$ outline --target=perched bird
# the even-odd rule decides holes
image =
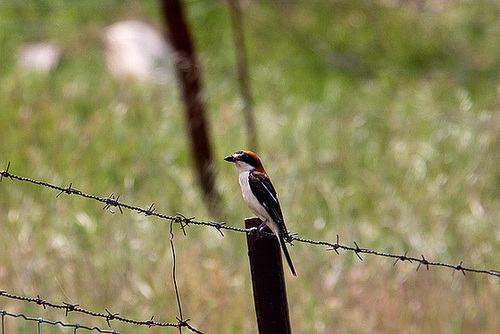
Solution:
[[[276,192],[268,176],[265,171],[259,158],[256,154],[250,151],[239,151],[223,159],[227,161],[232,162],[238,167],[239,173],[239,182],[245,202],[252,212],[260,218],[263,222],[259,227],[260,230],[267,225],[278,239],[287,262],[293,275],[297,276],[286,246],[285,241],[289,242],[293,239],[289,235],[285,225],[282,213]]]

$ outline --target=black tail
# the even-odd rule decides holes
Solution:
[[[292,262],[286,246],[284,238],[280,235],[278,238],[285,257],[289,267],[294,277],[295,275],[296,277],[296,273]]]

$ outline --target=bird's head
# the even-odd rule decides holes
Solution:
[[[254,153],[250,151],[237,151],[231,155],[224,158],[225,161],[232,162],[237,166],[240,171],[249,171],[255,169],[259,171],[264,172],[262,164],[258,156]]]

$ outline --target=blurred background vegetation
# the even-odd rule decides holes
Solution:
[[[242,1],[261,158],[279,193],[288,228],[303,237],[334,241],[337,233],[341,242],[398,254],[425,255],[427,259],[478,268],[500,269],[500,204],[500,84],[500,4],[495,1],[398,1],[394,0],[350,1],[305,0],[291,1]],[[186,0],[184,4],[201,63],[219,187],[223,197],[224,217],[210,217],[194,177],[184,123],[184,114],[176,82],[161,84],[116,80],[108,74],[103,56],[102,29],[120,20],[141,20],[161,29],[163,25],[158,1],[98,0],[0,0],[0,169],[12,162],[10,172],[76,188],[103,197],[115,192],[124,202],[146,207],[155,202],[156,211],[172,215],[178,212],[204,220],[223,220],[233,226],[243,226],[243,218],[251,215],[241,198],[235,168],[221,160],[224,156],[245,147],[244,121],[235,73],[231,25],[226,1]],[[158,219],[128,212],[112,215],[93,202],[69,195],[55,199],[54,191],[5,179],[0,185],[0,288],[12,293],[75,303],[95,311],[110,310],[128,318],[174,321],[177,311],[172,283],[168,225]],[[296,333],[496,333],[500,325],[500,290],[497,279],[471,274],[466,276],[439,268],[415,271],[415,265],[366,256],[362,263],[353,254],[326,252],[322,248],[299,244],[290,250],[299,276],[286,275],[292,326]],[[177,272],[184,312],[194,326],[207,333],[253,333],[256,328],[244,235],[227,233],[224,239],[213,229],[191,227],[185,237],[176,229]],[[23,44],[42,40],[56,40],[62,47],[62,61],[52,73],[25,74],[16,63]],[[50,310],[0,298],[0,309],[56,320],[107,327],[102,320]],[[9,332],[34,332],[37,325],[8,318]],[[165,332],[159,328],[139,328],[113,322],[113,329],[130,333]],[[54,327],[43,331],[62,331]]]

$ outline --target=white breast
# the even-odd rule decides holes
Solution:
[[[239,175],[239,182],[242,190],[242,194],[245,201],[247,205],[253,213],[259,217],[263,221],[267,219],[269,221],[271,220],[268,214],[265,209],[260,203],[257,198],[253,194],[249,185],[249,171],[241,171]]]

